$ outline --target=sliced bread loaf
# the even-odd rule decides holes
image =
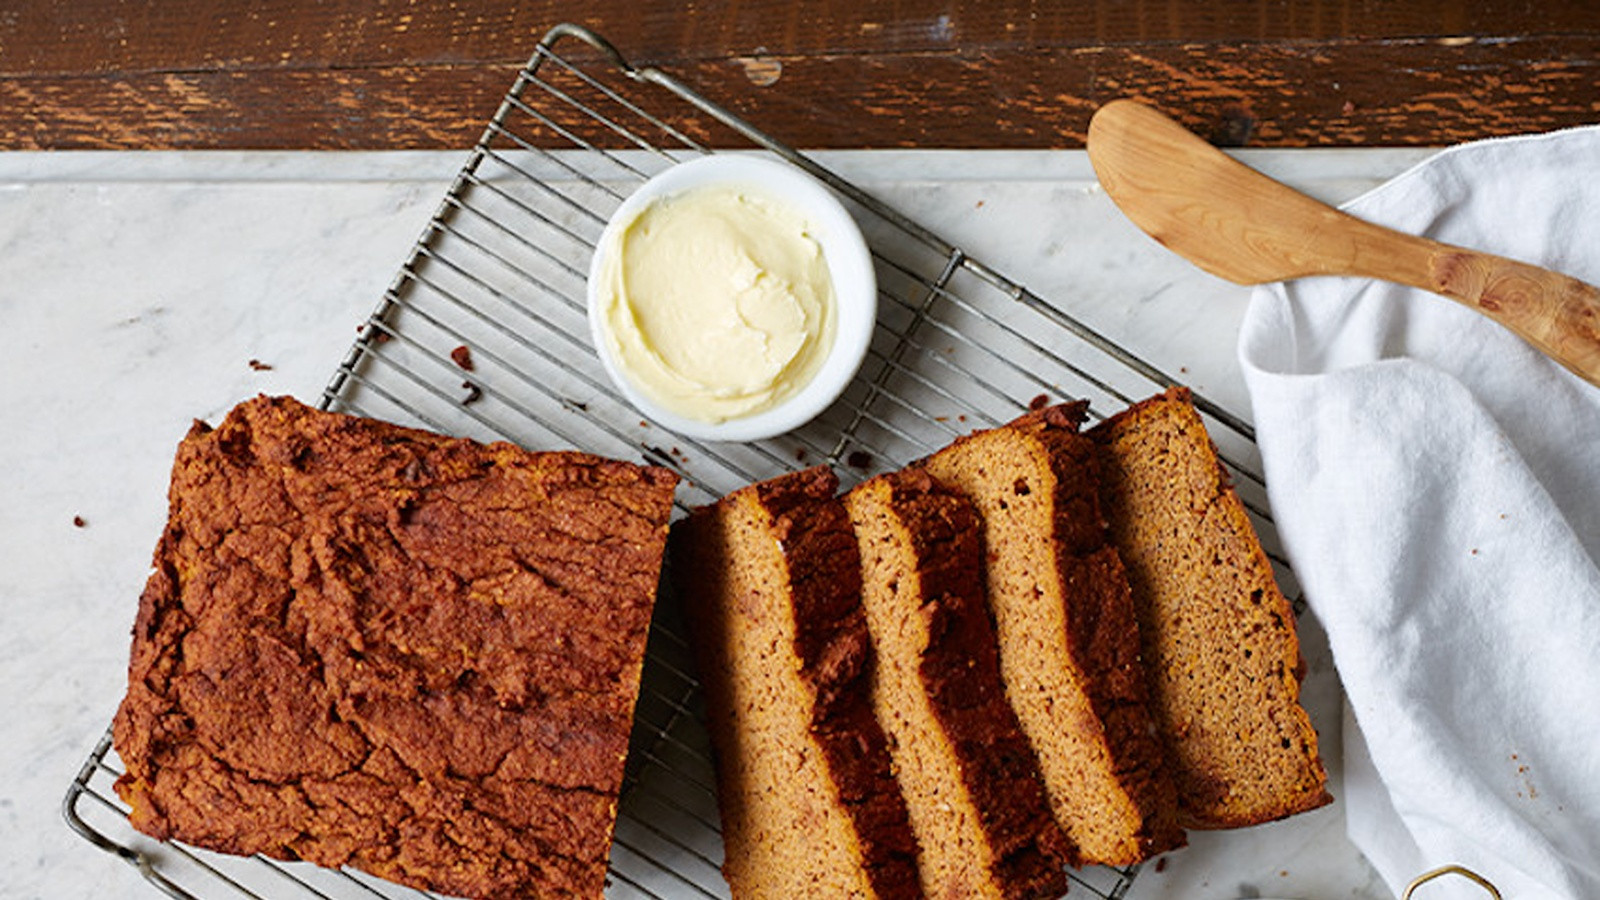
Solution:
[[[1140,626],[1153,710],[1170,747],[1184,824],[1194,828],[1238,827],[1280,818],[1330,802],[1315,733],[1299,700],[1301,662],[1293,612],[1277,585],[1270,564],[1187,391],[1177,388],[1134,405],[1096,426],[1088,433],[1101,449],[1102,494],[1114,542],[1128,570]]]
[[[735,897],[917,897],[915,846],[904,802],[893,776],[884,735],[875,717],[869,687],[873,650],[860,603],[860,569],[854,536],[831,471],[820,466],[745,487],[694,513],[674,527],[669,543],[672,577],[686,614],[704,688],[715,760],[725,851],[723,870]]]
[[[1034,757],[1001,685],[993,631],[985,609],[982,541],[976,511],[968,499],[936,484],[925,472],[914,469],[878,476],[850,491],[845,500],[861,551],[862,601],[874,645],[873,698],[918,841],[921,887],[928,897],[997,898],[1058,897],[1065,891],[1065,840],[1051,815]]]
[[[1075,847],[1073,863],[1131,864],[1185,843],[1177,823],[1174,785],[1165,772],[1162,747],[1146,707],[1146,690],[1129,587],[1115,551],[1109,546],[1098,500],[1096,446],[1078,433],[1084,404],[1036,410],[1005,426],[967,435],[923,462],[931,476],[971,498],[980,514],[987,555],[987,596],[998,639],[1000,665],[1007,695],[1039,760],[1053,813]]]

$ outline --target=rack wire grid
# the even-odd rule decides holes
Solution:
[[[402,268],[367,321],[321,397],[321,407],[485,439],[506,439],[534,449],[571,448],[668,467],[683,476],[677,514],[755,481],[812,464],[831,464],[846,486],[927,455],[965,432],[1006,422],[1040,396],[1088,399],[1097,419],[1177,382],[1063,311],[658,69],[633,67],[605,39],[581,27],[560,24],[545,36],[495,113]],[[872,250],[880,294],[879,319],[867,361],[842,398],[813,422],[787,435],[747,444],[702,443],[678,437],[644,420],[613,391],[590,342],[585,303],[586,266],[607,217],[638,183],[684,159],[711,152],[775,154],[827,183],[851,209]],[[690,651],[672,602],[662,602],[652,626],[607,884],[609,898],[726,897],[713,774]],[[138,835],[110,785],[122,773],[107,731],[84,763],[63,801],[67,821],[83,838],[133,864],[157,887],[177,898],[419,898],[429,896],[356,872],[224,855]],[[1200,395],[1195,399],[1281,573],[1289,577],[1274,544],[1251,426]],[[1126,894],[1138,870],[1092,867],[1071,873],[1073,895],[1115,899]],[[471,348],[470,372],[451,357],[458,347]]]

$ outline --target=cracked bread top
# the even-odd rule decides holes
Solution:
[[[135,623],[127,692],[114,723],[115,746],[128,771],[116,785],[140,831],[226,852],[352,866],[404,884],[460,895],[600,896],[676,476],[667,471],[570,452],[532,453],[506,443],[484,444],[309,408],[289,398],[260,397],[237,406],[215,430],[198,421],[178,448],[169,495],[170,511]]]

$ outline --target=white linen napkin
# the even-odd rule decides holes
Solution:
[[[1255,289],[1239,344],[1277,529],[1315,615],[1326,630],[1347,698],[1343,801],[1351,837],[1398,894],[1411,878],[1439,865],[1464,864],[1496,884],[1506,898],[1600,899],[1600,389],[1578,379],[1490,320],[1441,296],[1359,279],[1315,278]],[[1453,147],[1345,207],[1358,217],[1406,231],[1539,264],[1600,284],[1600,127]],[[1418,891],[1419,900],[1487,897],[1464,879],[1444,879]]]

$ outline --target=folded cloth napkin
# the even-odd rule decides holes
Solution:
[[[1314,278],[1255,289],[1238,346],[1252,402],[1276,526],[1309,603],[1328,636],[1347,698],[1344,798],[1350,835],[1397,894],[1412,877],[1442,864],[1463,864],[1493,882],[1507,898],[1600,898],[1600,387],[1586,384],[1486,317],[1433,294],[1359,279]],[[1345,207],[1352,214],[1396,229],[1527,261],[1600,284],[1600,127],[1482,142],[1445,151]],[[1485,898],[1481,889],[1454,877],[1430,883],[1418,898]]]

